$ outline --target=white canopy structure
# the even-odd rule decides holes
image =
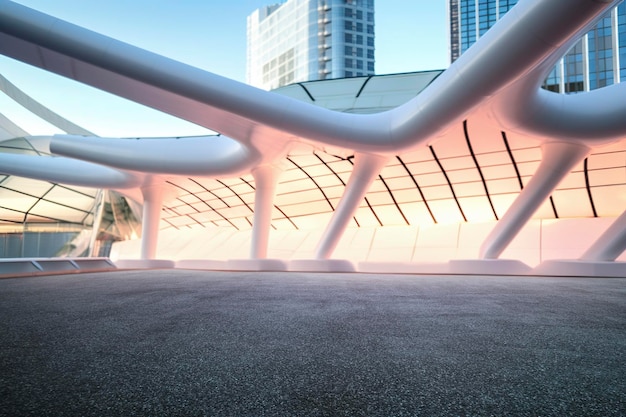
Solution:
[[[442,222],[435,206],[442,201],[454,203],[458,222],[498,221],[481,243],[478,258],[457,265],[493,272],[520,264],[498,259],[537,211],[541,209],[565,178],[584,178],[568,189],[576,191],[560,206],[585,205],[587,214],[574,207],[571,217],[613,217],[612,224],[574,260],[538,265],[543,272],[593,265],[594,274],[626,275],[626,267],[616,259],[626,250],[626,179],[624,169],[626,134],[626,83],[575,95],[560,95],[540,88],[554,64],[597,19],[620,1],[578,0],[522,0],[485,35],[445,71],[395,77],[414,83],[403,100],[392,104],[372,101],[377,94],[370,88],[386,77],[309,83],[285,88],[282,92],[266,92],[128,45],[5,0],[0,1],[0,53],[9,57],[171,114],[220,133],[218,137],[154,139],[108,139],[82,134],[51,137],[50,152],[66,159],[42,158],[28,164],[3,154],[0,169],[4,173],[77,185],[141,191],[144,206],[142,258],[148,260],[156,257],[159,225],[164,201],[169,209],[163,217],[173,225],[177,223],[173,200],[186,201],[187,196],[204,194],[197,199],[230,226],[242,219],[253,225],[249,265],[259,269],[280,267],[280,263],[266,257],[274,210],[289,169],[304,173],[326,199],[332,215],[318,225],[324,228],[311,261],[291,262],[301,269],[326,269],[348,225],[357,219],[363,199],[378,219],[366,197],[373,184],[384,184],[395,213],[401,213],[407,226],[412,226],[410,210],[429,213],[429,223]],[[205,183],[210,179],[231,190],[228,177],[255,193],[249,202],[233,191],[250,213],[231,216],[209,205],[211,199],[230,209],[224,197]],[[596,185],[612,187],[600,209],[595,208],[589,164],[597,161],[617,175],[612,184]],[[339,194],[328,198],[314,171],[296,161],[303,155],[314,159],[340,182]],[[409,179],[420,196],[404,206],[397,189],[383,178]],[[298,230],[294,217],[325,213],[300,205],[298,214],[281,210],[281,217]],[[539,149],[530,159],[533,173],[521,172],[515,153],[534,152]],[[444,179],[436,197],[427,197],[422,189],[436,176]],[[315,89],[324,90],[324,82],[345,88],[345,94],[315,95]],[[74,177],[64,163],[85,164]],[[554,199],[550,202],[554,217],[560,218]],[[483,213],[470,219],[466,212]],[[93,170],[94,179],[81,174]],[[194,192],[184,185],[193,183]]]

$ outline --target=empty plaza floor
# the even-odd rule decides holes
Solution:
[[[216,272],[183,270],[150,270],[0,279],[0,416],[526,416],[626,416],[626,278],[559,278],[537,277],[380,275],[370,274]]]

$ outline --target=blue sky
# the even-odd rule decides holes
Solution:
[[[174,1],[170,0],[17,0],[16,2],[131,44],[239,81],[245,82],[246,36],[246,17],[257,8],[273,2],[264,0],[233,0],[229,1],[189,0]],[[101,136],[161,136],[203,134],[203,129],[143,107],[27,66],[4,57],[0,57],[0,72],[30,95],[63,116]],[[376,74],[383,74],[446,68],[449,64],[446,7],[446,0],[376,0]],[[15,109],[2,97],[0,104],[8,117],[22,121],[22,127],[34,134],[56,133],[56,129],[28,118],[20,109]]]

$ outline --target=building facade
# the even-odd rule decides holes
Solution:
[[[626,3],[622,2],[618,6],[606,13],[593,29],[584,36],[559,62],[549,75],[544,88],[558,92],[568,93],[592,90],[626,80]],[[452,63],[517,3],[518,0],[449,0],[450,33],[450,56]]]
[[[247,19],[247,83],[268,90],[298,82],[369,75],[373,75],[375,62],[374,51],[374,0],[289,0],[285,2],[264,7],[256,10]]]

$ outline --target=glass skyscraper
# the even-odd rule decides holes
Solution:
[[[247,83],[268,90],[297,82],[369,75],[374,75],[374,0],[289,0],[285,2],[264,7],[256,10],[247,19]]]
[[[544,87],[552,91],[568,93],[591,90],[626,80],[626,3],[623,2],[607,13],[590,32],[589,32],[563,57],[547,78]],[[518,0],[449,0],[450,32],[450,45],[451,61],[453,62],[464,52],[498,20],[516,4]]]

